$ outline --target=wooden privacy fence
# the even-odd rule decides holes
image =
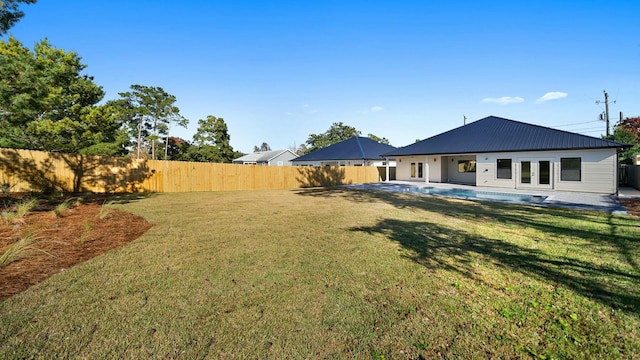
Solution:
[[[263,166],[134,159],[44,152],[39,151],[8,149],[0,149],[0,184],[2,191],[20,192],[25,191],[48,192],[52,191],[109,193],[116,192],[172,192],[217,191],[270,189],[288,189],[358,183],[380,182],[384,174],[384,169],[363,166],[321,167]]]

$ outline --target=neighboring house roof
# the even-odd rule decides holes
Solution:
[[[384,154],[386,156],[456,154],[499,152],[558,150],[604,148],[623,148],[629,146],[622,143],[526,123],[516,121],[493,116],[490,116],[468,124]]]
[[[268,162],[284,153],[288,152],[295,156],[297,155],[290,150],[286,149],[287,150],[266,151],[260,152],[256,152],[249,154],[243,156],[233,160],[233,162],[254,162],[259,163],[264,162]]]
[[[302,161],[340,160],[383,160],[382,154],[397,149],[390,145],[381,143],[366,137],[354,137],[309,153],[292,160],[293,162]]]

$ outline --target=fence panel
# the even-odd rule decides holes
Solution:
[[[379,170],[375,167],[365,167],[361,166],[345,167],[330,166],[324,167],[308,167],[243,165],[149,160],[54,153],[28,150],[0,149],[0,190],[49,192],[53,191],[76,192],[180,192],[203,191],[223,191],[265,189],[288,189],[345,184],[379,182],[381,178]]]
[[[626,181],[627,179],[626,185],[633,187],[640,190],[640,165],[626,165],[627,177]]]

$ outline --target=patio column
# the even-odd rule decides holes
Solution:
[[[424,166],[424,173],[425,183],[429,183],[429,156],[427,156],[425,157]]]
[[[385,165],[386,176],[385,181],[388,182],[390,181],[389,176],[390,171],[389,164],[389,158],[385,158]]]

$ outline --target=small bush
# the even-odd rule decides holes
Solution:
[[[89,240],[89,235],[92,228],[91,224],[90,224],[89,220],[85,220],[84,225],[84,230],[82,234],[80,239],[80,243],[83,244],[87,241]]]
[[[30,247],[36,240],[34,233],[28,232],[19,240],[7,248],[0,256],[0,268],[8,265],[11,263],[21,259],[22,258],[28,256],[28,251],[27,251]]]
[[[16,205],[16,209],[15,213],[17,218],[21,218],[25,216],[27,213],[35,208],[38,202],[34,199],[27,199],[22,201],[21,201]]]
[[[102,220],[109,217],[111,213],[111,209],[109,207],[112,203],[113,202],[109,202],[107,203],[103,203],[99,214],[98,216],[100,220]]]
[[[64,201],[56,206],[53,211],[54,217],[59,218],[63,216],[63,213],[72,207],[72,203],[76,204],[76,207],[79,202],[79,200],[77,199],[71,198]]]

